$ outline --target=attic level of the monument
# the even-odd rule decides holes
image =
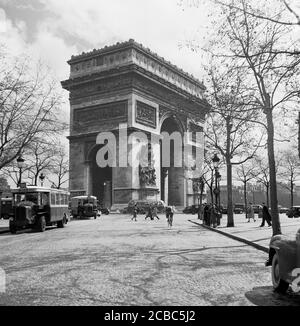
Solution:
[[[69,89],[77,80],[84,79],[93,75],[109,74],[110,72],[115,73],[119,70],[123,71],[130,68],[135,69],[141,73],[143,72],[157,81],[163,83],[171,84],[182,91],[191,95],[196,98],[203,99],[205,88],[202,82],[198,80],[191,75],[185,72],[143,46],[133,40],[126,41],[128,42],[119,43],[86,53],[72,57],[68,62],[71,68],[69,80],[62,83],[64,88]]]

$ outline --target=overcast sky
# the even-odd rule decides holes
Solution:
[[[16,53],[28,52],[46,62],[55,72],[58,78],[67,79],[69,71],[66,61],[74,54],[128,40],[132,38],[196,77],[202,80],[201,63],[201,56],[182,46],[188,40],[202,41],[202,36],[207,34],[207,11],[203,8],[180,6],[180,0],[76,0],[0,0],[0,40]]]

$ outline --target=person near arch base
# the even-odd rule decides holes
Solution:
[[[272,221],[269,211],[268,207],[267,207],[264,202],[262,205],[263,205],[262,214],[262,222],[260,226],[261,227],[265,226],[265,222],[269,223],[268,224],[268,226],[272,226],[271,219]]]

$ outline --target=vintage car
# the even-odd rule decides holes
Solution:
[[[24,186],[21,187],[12,191],[13,195],[13,213],[9,221],[9,228],[11,233],[14,234],[19,230],[28,228],[35,229],[40,232],[44,232],[47,226],[57,225],[57,227],[62,228],[68,221],[69,212],[68,209],[69,194],[67,191],[49,188],[22,185]]]
[[[188,206],[183,209],[183,213],[186,214],[193,214],[193,215],[197,213],[198,213],[199,209],[199,205],[190,205],[192,206]]]
[[[279,213],[281,214],[285,214],[288,213],[289,209],[290,208],[280,206],[278,209],[279,209]]]
[[[95,220],[99,214],[100,215],[98,208],[97,202],[97,198],[94,196],[78,196],[71,198],[71,215],[75,218],[89,218],[94,217]]]
[[[300,217],[300,206],[294,206],[290,208],[286,214],[289,218],[296,218]]]
[[[300,289],[300,229],[299,229],[294,240],[284,235],[277,235],[273,236],[270,242],[269,251],[269,258],[266,263],[266,266],[272,266],[272,280],[273,286],[276,291],[280,293],[285,293],[288,289],[291,284],[293,290],[297,293]],[[297,292],[295,289],[296,286]]]
[[[234,206],[234,209],[233,210],[235,214],[241,214],[245,212],[245,205],[240,203],[236,203]]]

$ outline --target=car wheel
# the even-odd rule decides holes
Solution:
[[[57,227],[60,228],[64,228],[65,225],[67,221],[66,215],[65,214],[62,220],[57,222]]]
[[[40,232],[44,232],[46,228],[46,221],[44,216],[42,216],[38,219],[37,226],[37,230]]]
[[[287,291],[289,287],[289,283],[285,281],[280,278],[280,271],[278,254],[277,253],[273,256],[272,263],[272,279],[273,287],[275,291],[283,294]]]

